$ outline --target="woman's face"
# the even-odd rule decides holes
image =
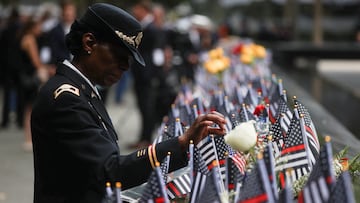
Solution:
[[[117,43],[100,42],[93,45],[92,50],[89,56],[89,63],[87,64],[87,68],[86,72],[89,79],[99,85],[104,86],[110,86],[117,82],[121,77],[124,71],[126,71],[129,69],[132,57],[129,51]]]

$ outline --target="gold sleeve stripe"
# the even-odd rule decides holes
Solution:
[[[159,162],[157,158],[156,149],[155,150],[156,144],[154,144],[152,148],[152,150],[153,154],[152,152],[154,159],[154,163]]]
[[[153,160],[152,151],[152,146],[151,144],[148,148],[148,154],[150,163],[153,169],[155,168],[155,164]]]

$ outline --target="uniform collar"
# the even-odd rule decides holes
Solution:
[[[102,99],[101,98],[101,97],[99,93],[97,88],[93,85],[87,77],[83,74],[72,64],[67,60],[65,60],[64,59],[63,64],[68,67],[74,71],[84,79],[96,94],[98,98]]]

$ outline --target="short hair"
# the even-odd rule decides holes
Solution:
[[[134,2],[134,6],[139,6],[145,9],[146,11],[151,12],[152,10],[152,4],[151,0],[139,0]]]
[[[75,4],[73,0],[61,0],[59,4],[61,8],[62,9],[66,8],[65,7],[70,5],[71,6],[75,6]]]

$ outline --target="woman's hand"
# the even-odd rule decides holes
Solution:
[[[193,140],[193,143],[196,144],[209,134],[224,135],[226,131],[225,127],[226,121],[223,115],[215,111],[210,113],[202,115],[199,116],[190,127],[183,135],[179,136],[179,142],[183,150],[187,150],[190,140]],[[217,123],[217,127],[212,126]]]

